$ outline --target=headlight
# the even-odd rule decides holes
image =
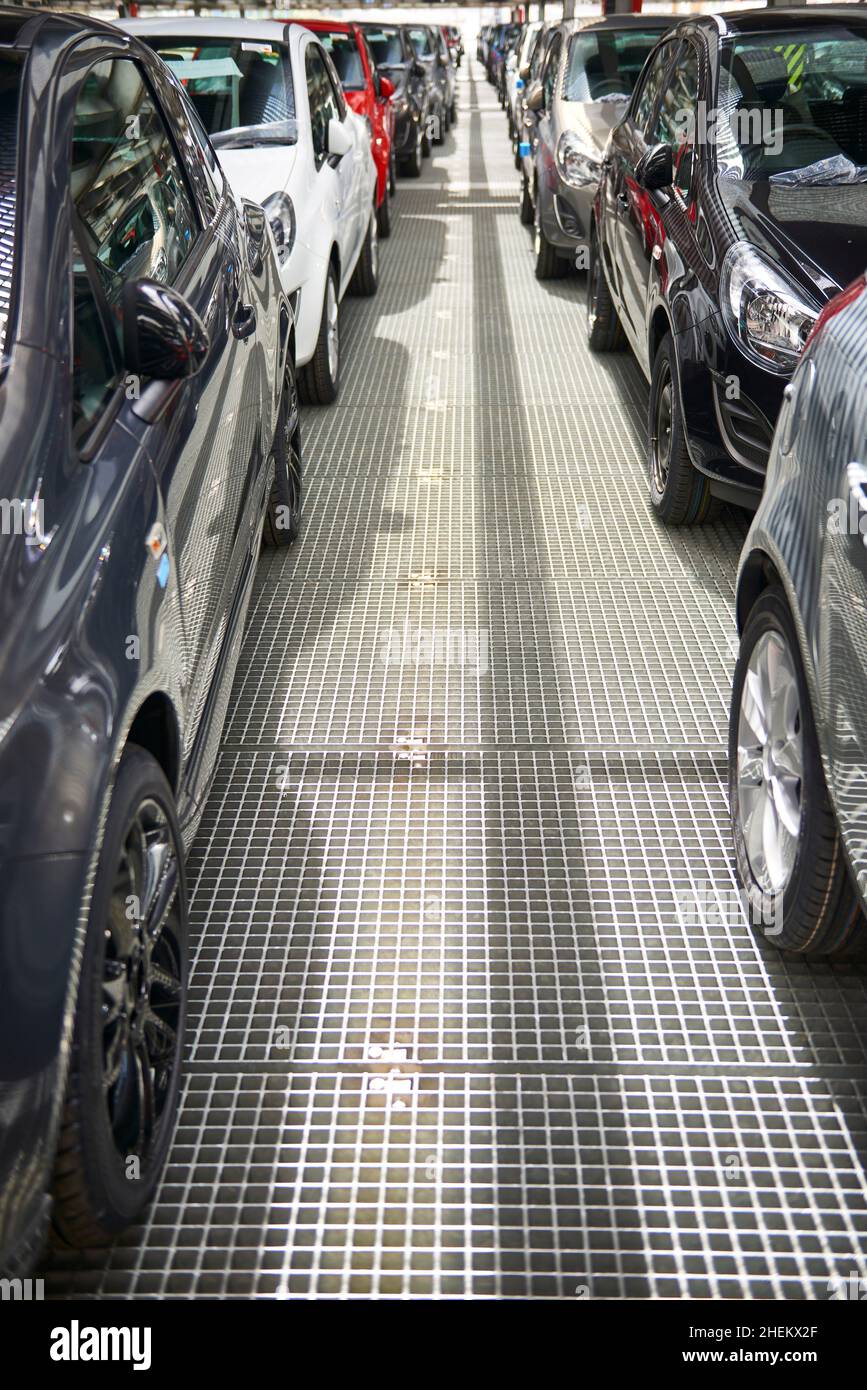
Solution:
[[[751,245],[745,242],[739,242],[730,248],[723,263],[720,290],[722,313],[729,329],[751,360],[777,373],[788,374],[794,370],[819,311],[819,307]]]
[[[597,183],[601,173],[601,162],[586,150],[575,133],[567,131],[561,137],[557,147],[556,159],[559,170],[565,182],[573,187],[586,187]]]
[[[263,201],[262,206],[268,218],[275,240],[278,262],[282,265],[288,257],[294,244],[296,229],[296,217],[291,199],[284,192],[276,192]]]

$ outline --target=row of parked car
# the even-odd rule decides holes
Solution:
[[[0,1271],[27,1270],[52,1224],[57,1242],[102,1245],[142,1211],[159,1179],[175,1122],[186,1013],[188,932],[184,861],[209,794],[261,543],[288,546],[300,532],[302,494],[300,402],[329,403],[340,387],[340,304],[346,292],[374,295],[379,281],[378,237],[388,235],[397,173],[413,176],[456,115],[454,41],[438,26],[159,17],[110,25],[77,13],[0,8],[0,747]]]
[[[859,7],[827,5],[690,17],[616,16],[596,21],[525,25],[503,58],[505,103],[520,182],[519,216],[534,228],[535,271],[542,280],[587,268],[587,338],[594,353],[629,345],[649,383],[647,449],[650,504],[662,524],[679,527],[708,520],[723,501],[755,511],[735,587],[739,649],[731,701],[729,777],[735,856],[751,920],[778,946],[809,954],[861,953],[867,942],[867,415],[867,23]],[[499,62],[496,33],[483,60],[495,85]]]

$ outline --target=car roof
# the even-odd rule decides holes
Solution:
[[[650,14],[618,14],[595,18],[566,21],[565,26],[569,32],[600,31],[615,31],[635,29],[644,32],[655,30],[665,32],[677,26],[682,17],[676,15]]]
[[[106,33],[117,35],[118,27],[106,21],[85,14],[62,10],[26,8],[0,5],[0,46],[6,47],[29,48],[35,43],[40,32],[45,26],[66,28],[72,34]]]
[[[253,21],[234,18],[201,18],[180,16],[165,11],[162,15],[145,19],[125,19],[120,26],[125,31],[134,34],[168,34],[208,36],[232,38],[268,39],[285,42],[288,38],[290,29],[304,29],[302,24],[260,20]]]
[[[325,18],[305,19],[298,19],[290,17],[285,20],[287,24],[292,23],[316,31],[343,32],[349,34],[358,26],[352,22]]]
[[[743,11],[732,11],[715,17],[720,21],[725,31],[737,32],[746,30],[753,31],[758,29],[789,28],[793,22],[822,25],[831,20],[853,21],[865,19],[865,11],[862,5],[856,4],[828,5],[822,4],[807,6],[797,5],[785,8],[755,9]]]

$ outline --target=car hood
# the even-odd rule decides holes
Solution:
[[[737,238],[748,240],[796,269],[826,297],[831,296],[863,272],[867,263],[867,183],[832,186],[787,185],[765,180],[751,182],[719,176],[717,187]]]
[[[623,118],[629,98],[625,97],[592,102],[560,102],[558,112],[560,129],[576,132],[585,144],[601,153],[604,149],[611,131]]]
[[[238,197],[247,198],[260,204],[272,194],[286,189],[297,159],[299,145],[288,145],[235,150],[229,149],[217,150],[218,158],[233,190]]]

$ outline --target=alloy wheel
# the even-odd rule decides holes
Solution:
[[[328,363],[329,373],[332,381],[336,381],[339,363],[339,325],[338,321],[339,309],[333,276],[329,275],[327,283],[326,300],[327,332]]]
[[[764,892],[777,895],[787,887],[795,865],[802,815],[803,742],[799,690],[794,661],[784,634],[774,630],[763,633],[751,652],[742,689],[738,723],[737,769],[738,809],[745,848],[752,873]]]
[[[670,469],[672,444],[673,405],[672,382],[670,370],[666,364],[660,379],[654,418],[654,431],[650,440],[651,464],[655,491],[660,496],[664,493]]]
[[[120,1155],[137,1154],[145,1165],[155,1144],[180,1060],[180,1024],[183,995],[182,954],[180,939],[179,867],[166,814],[155,800],[147,799],[139,805],[124,835],[106,923],[101,1014],[103,1045],[103,1091],[113,1141]]]

